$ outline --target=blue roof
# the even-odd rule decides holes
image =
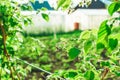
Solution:
[[[52,8],[48,2],[48,0],[44,0],[44,2],[43,3],[39,3],[39,0],[36,0],[33,4],[31,1],[32,6],[34,9],[35,10],[41,9],[43,7],[47,8],[49,10],[54,10],[54,8]],[[97,0],[97,2],[93,2],[89,7],[92,8],[104,8],[104,5],[104,4],[106,5],[112,4],[111,3],[111,1],[109,0]],[[104,3],[103,5],[102,3],[103,3]]]
[[[32,6],[34,9],[35,10],[41,9],[43,7],[47,8],[49,10],[55,10],[49,5],[48,1],[44,1],[43,3],[39,3],[39,1],[35,1],[33,4],[31,1]]]

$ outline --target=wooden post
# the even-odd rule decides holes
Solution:
[[[74,30],[79,30],[79,23],[78,22],[74,22]]]

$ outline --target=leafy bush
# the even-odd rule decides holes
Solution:
[[[116,26],[116,21],[120,22],[120,17],[113,17],[113,18],[109,20],[109,19],[102,22],[99,29],[97,30],[86,30],[82,32],[79,38],[62,38],[58,40],[57,39],[49,40],[44,43],[45,40],[43,40],[43,43],[37,39],[35,39],[28,37],[27,36],[26,41],[22,39],[21,40],[22,36],[18,33],[22,31],[22,27],[31,23],[31,21],[28,17],[24,16],[21,15],[21,10],[18,3],[13,0],[2,0],[3,1],[0,1],[1,5],[0,6],[0,42],[1,40],[0,47],[0,79],[5,80],[12,80],[19,79],[17,80],[25,79],[26,73],[26,72],[31,70],[31,68],[32,67],[26,66],[28,65],[33,66],[33,72],[35,67],[36,68],[48,74],[41,73],[41,75],[46,75],[45,78],[53,80],[58,78],[62,79],[64,78],[70,80],[106,80],[111,79],[120,80],[120,44],[119,46],[120,40],[119,35],[120,35],[119,31],[120,23]],[[111,16],[116,12],[120,10],[120,1],[118,0],[116,1],[115,1],[108,7],[108,11]],[[63,1],[65,0],[59,0],[57,4],[58,5],[57,9],[61,8],[61,9],[65,10],[66,9],[71,9],[72,6],[68,6],[73,3],[69,0]],[[34,62],[34,65],[30,64],[33,60],[37,60],[35,59],[40,60],[40,63],[44,62],[45,63],[46,63],[45,65],[41,64],[35,64]],[[52,65],[56,65],[58,69],[57,70],[54,74],[50,73],[55,71],[51,70]],[[49,20],[48,15],[44,14],[43,13],[43,18],[47,21]],[[24,60],[29,59],[30,63],[29,63],[18,58],[18,57],[22,57]],[[56,62],[62,61],[62,63],[54,63],[55,57],[57,58]],[[90,2],[89,0],[85,1],[81,2],[83,3],[85,2],[89,4]],[[47,70],[44,70],[35,66],[39,66]],[[46,46],[45,47],[45,43],[46,45],[50,44],[50,47]],[[54,62],[50,64],[46,64],[52,61]],[[34,75],[32,79],[37,79]],[[57,65],[63,65],[63,68],[62,67]],[[62,69],[62,70],[59,71],[60,67]],[[75,6],[78,6],[82,3],[80,2],[80,4]],[[20,65],[24,65],[22,68]],[[27,65],[25,65],[22,63],[28,64]],[[50,75],[46,77],[49,73]],[[68,65],[72,65],[71,67]],[[48,57],[51,56],[51,58]],[[26,70],[23,69],[25,68]],[[47,72],[50,71],[52,72]]]

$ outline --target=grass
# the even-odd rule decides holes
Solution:
[[[55,34],[56,35],[58,38],[63,37],[69,37],[69,35],[74,36],[80,37],[79,36],[82,31],[83,30],[74,30],[76,31],[65,32],[61,32],[55,33],[57,34],[51,33],[45,33],[35,34],[31,33],[29,34],[25,33],[21,33],[25,36],[37,37],[46,38],[53,38]]]

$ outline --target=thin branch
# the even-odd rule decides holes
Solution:
[[[4,28],[2,24],[2,21],[0,21],[0,28],[2,32],[3,44],[4,48],[4,52],[5,56],[9,59],[9,57],[6,47],[6,40],[7,36]]]
[[[8,60],[10,60],[10,56],[7,51],[6,44],[6,39],[7,37],[6,32],[3,25],[2,21],[0,21],[0,27],[2,34],[3,42],[4,50],[3,48],[4,54]],[[12,80],[14,80],[13,76],[12,67],[10,67],[10,74],[12,78]]]
[[[17,74],[18,80],[20,80],[20,76],[18,72]],[[13,67],[14,73],[16,71],[15,67]]]
[[[13,74],[12,67],[10,67],[10,75],[12,79],[13,80],[14,80]]]
[[[104,80],[107,75],[109,71],[109,68],[105,68],[102,74],[102,76],[101,80]]]

